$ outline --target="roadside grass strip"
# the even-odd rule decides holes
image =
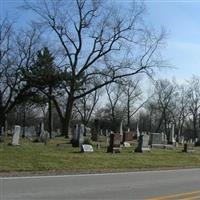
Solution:
[[[200,200],[200,190],[196,190],[198,191],[194,191],[185,193],[181,193],[168,195],[156,197],[145,199],[148,200]]]

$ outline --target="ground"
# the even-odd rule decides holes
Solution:
[[[62,137],[58,137],[48,142],[46,147],[43,143],[34,143],[26,139],[20,139],[20,146],[9,146],[8,144],[11,140],[11,138],[7,138],[5,142],[0,144],[0,173],[21,172],[42,172],[46,171],[51,172],[59,172],[78,173],[83,172],[87,173],[98,172],[133,171],[142,169],[144,170],[155,169],[200,167],[200,148],[196,146],[194,153],[181,153],[183,146],[175,150],[164,150],[154,149],[150,152],[142,153],[134,153],[134,147],[128,148],[123,148],[121,153],[116,154],[106,153],[106,146],[104,138],[102,138],[101,149],[98,150],[95,143],[93,143],[95,153],[80,153],[80,148],[72,148],[68,140]],[[65,143],[69,143],[63,148],[57,146],[58,143]]]

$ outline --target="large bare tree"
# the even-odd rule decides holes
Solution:
[[[144,10],[143,6],[136,3],[129,5],[123,10],[121,3],[117,8],[117,3],[113,5],[111,1],[97,0],[87,0],[65,1],[59,0],[49,1],[41,0],[36,3],[26,2],[25,8],[33,11],[39,16],[38,25],[47,27],[49,38],[53,40],[55,45],[63,54],[62,70],[68,74],[65,83],[63,83],[65,94],[62,94],[62,98],[65,97],[65,107],[63,110],[63,102],[61,105],[59,99],[56,95],[53,99],[61,120],[63,128],[63,134],[68,137],[71,115],[74,103],[78,99],[83,97],[98,89],[123,77],[134,75],[140,73],[150,73],[154,67],[160,66],[158,55],[158,50],[162,44],[165,35],[164,30],[157,34],[147,29],[141,21]],[[85,90],[81,90],[81,86],[92,79],[98,80],[92,87]],[[129,50],[127,54],[127,49]]]

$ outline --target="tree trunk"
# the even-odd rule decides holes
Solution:
[[[4,131],[5,129],[6,117],[5,113],[1,110],[0,111],[0,127],[4,127]]]
[[[68,126],[66,122],[66,119],[62,119],[61,121],[62,127],[62,136],[63,134],[66,138],[68,135]]]
[[[69,96],[66,108],[65,116],[65,120],[61,123],[63,123],[63,133],[65,136],[65,138],[69,138],[70,129],[71,121],[72,107],[73,109],[74,100],[73,93]]]

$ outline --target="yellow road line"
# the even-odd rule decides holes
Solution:
[[[184,199],[183,198],[188,196],[191,195],[200,194],[200,190],[196,191],[184,193],[181,193],[169,195],[157,197],[146,199],[147,200],[167,200],[167,199],[180,197],[180,199]]]
[[[191,200],[200,199],[200,196],[191,196],[193,197],[189,197],[181,199],[182,200]]]

